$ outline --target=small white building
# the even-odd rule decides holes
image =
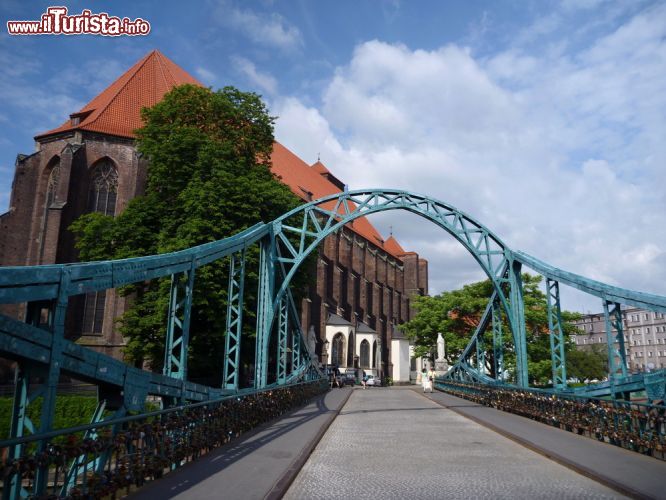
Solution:
[[[360,321],[355,325],[339,315],[330,313],[327,319],[325,330],[325,347],[322,351],[323,355],[322,363],[335,365],[343,371],[347,369],[358,367],[368,375],[379,376],[381,360],[381,339],[378,332],[365,323]],[[394,383],[408,383],[416,377],[410,372],[410,368],[414,363],[411,357],[413,350],[400,328],[394,326],[392,330],[390,350],[390,364],[391,372],[384,375],[392,377]]]
[[[347,320],[336,314],[329,314],[326,325],[325,335],[327,347],[325,351],[326,363],[336,365],[341,369],[354,368],[354,360],[358,359],[358,367],[367,373],[378,377],[378,365],[380,361],[380,341],[379,334],[367,324],[360,322],[355,326]]]
[[[392,332],[391,347],[391,352],[392,376],[394,383],[409,383],[411,378],[410,374],[411,362],[411,357],[413,350],[410,346],[409,340],[405,337],[402,331],[399,327],[394,327]]]

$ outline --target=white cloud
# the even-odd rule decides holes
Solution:
[[[279,118],[275,136],[309,161],[319,151],[325,164],[352,187],[397,187],[422,192],[451,203],[489,226],[512,248],[520,249],[561,268],[620,286],[666,294],[666,269],[666,196],[664,192],[666,150],[663,139],[666,135],[666,10],[662,7],[639,14],[615,30],[604,33],[576,52],[558,51],[536,54],[516,45],[489,58],[477,59],[467,48],[451,45],[427,52],[373,40],[359,45],[348,64],[338,68],[322,95],[322,107],[307,106],[294,97],[276,103]],[[439,291],[482,277],[469,260],[446,251],[449,240],[436,229],[393,214],[377,217],[377,225],[386,233],[390,224],[405,247],[417,250],[429,260],[432,288]],[[601,306],[595,300],[582,306],[596,311]],[[581,308],[580,297],[574,294],[575,302],[564,306]]]
[[[200,66],[194,69],[197,76],[201,79],[204,84],[214,85],[217,80],[216,76],[213,72],[203,67]]]
[[[291,24],[283,17],[277,13],[261,14],[248,9],[241,9],[226,1],[220,1],[216,13],[216,17],[222,25],[228,26],[240,32],[252,41],[258,44],[289,51],[301,47],[303,43],[301,32],[297,27]]]
[[[253,62],[243,57],[236,56],[232,58],[232,62],[236,69],[246,77],[251,84],[270,95],[276,94],[278,84],[276,79],[268,73],[259,71]]]

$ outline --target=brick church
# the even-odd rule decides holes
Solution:
[[[0,266],[18,266],[76,262],[77,256],[73,236],[67,229],[79,215],[93,211],[111,215],[120,213],[132,198],[143,193],[148,161],[136,151],[133,131],[141,126],[140,108],[155,105],[172,87],[183,84],[203,85],[158,51],[153,50],[60,126],[36,136],[36,151],[30,155],[18,154],[8,213],[0,214]],[[320,248],[317,263],[317,279],[302,304],[302,326],[315,333],[318,354],[323,361],[344,367],[357,365],[369,372],[393,377],[397,381],[409,381],[409,348],[398,327],[411,317],[410,297],[428,293],[428,264],[418,254],[404,250],[392,235],[385,240],[366,218],[360,218],[327,238]],[[70,303],[66,326],[67,337],[111,355],[121,358],[124,340],[115,327],[113,319],[124,313],[128,299],[108,290],[74,298]],[[311,166],[276,141],[272,156],[272,171],[300,198],[307,201],[342,191],[345,184],[319,161]],[[4,307],[3,312],[21,317],[21,308]]]

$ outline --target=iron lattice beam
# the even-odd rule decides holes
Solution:
[[[255,357],[255,389],[261,389],[267,386],[268,376],[269,344],[275,309],[275,270],[276,254],[274,235],[270,234],[260,241],[259,281],[257,313]]]
[[[239,370],[243,315],[243,303],[245,268],[245,250],[234,253],[230,256],[229,279],[225,337],[225,358],[224,363],[223,386],[227,389],[237,391],[239,387]]]
[[[171,280],[170,295],[165,348],[165,358],[163,370],[164,375],[180,380],[187,380],[187,362],[189,339],[189,331],[195,274],[195,264],[193,259],[188,271],[172,275]]]
[[[504,380],[504,371],[503,352],[504,350],[502,334],[502,324],[501,309],[498,301],[496,297],[492,297],[492,320],[493,342],[493,358],[495,379],[500,380]]]
[[[621,306],[619,303],[614,303],[604,300],[603,304],[608,352],[609,379],[612,384],[619,379],[627,377],[627,366]]]
[[[560,301],[559,282],[547,278],[546,282],[547,300],[547,307],[549,331],[551,351],[552,375],[553,386],[557,389],[565,389],[567,385],[565,346],[562,324]]]

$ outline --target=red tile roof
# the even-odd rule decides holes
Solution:
[[[198,85],[203,85],[157,50],[153,50],[122,75],[78,112],[71,115],[71,119],[57,128],[38,135],[35,139],[72,130],[85,130],[129,138],[134,138],[134,130],[143,126],[140,114],[141,108],[152,106],[161,100],[164,95],[175,86],[188,83]],[[81,121],[77,124],[72,123],[78,116]]]
[[[332,173],[324,166],[324,164],[319,161],[319,160],[311,166],[311,168],[320,174],[328,174]]]
[[[407,254],[398,242],[392,234],[385,242],[385,248],[391,253],[399,256]]]
[[[140,114],[141,108],[152,106],[161,100],[164,95],[175,86],[188,83],[198,85],[203,85],[157,50],[153,50],[133,66],[79,111],[71,115],[71,119],[57,128],[38,135],[35,139],[75,130],[83,130],[130,138],[135,138],[134,131],[143,125]],[[275,142],[272,157],[272,170],[298,196],[305,202],[342,191],[328,177],[334,178],[333,174],[319,161],[311,167],[280,143]],[[385,243],[382,237],[367,219],[362,216],[346,226],[352,230],[396,258],[405,253],[394,238]],[[79,123],[73,123],[78,117]],[[328,208],[334,208],[332,202]]]
[[[309,201],[342,191],[322,175],[315,166],[311,167],[280,143],[275,142],[272,157],[272,170],[284,183],[288,185],[295,194],[305,201]],[[383,250],[398,258],[399,255],[386,248],[383,239],[379,233],[365,217],[361,217],[346,226]],[[335,208],[332,202],[323,207],[330,209]]]

